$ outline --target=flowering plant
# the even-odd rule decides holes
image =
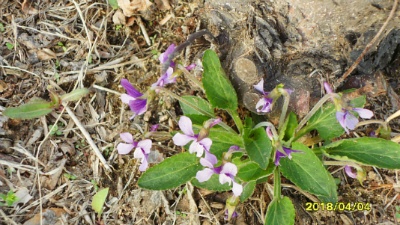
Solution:
[[[266,119],[256,124],[251,117],[241,118],[238,112],[238,100],[235,90],[223,70],[217,54],[210,49],[204,52],[202,64],[204,69],[201,85],[208,100],[193,96],[174,96],[179,100],[183,113],[178,122],[180,130],[173,134],[172,140],[176,146],[181,146],[188,151],[177,154],[146,170],[137,182],[140,187],[152,190],[162,190],[175,188],[189,181],[195,186],[215,191],[232,191],[232,196],[227,201],[225,211],[227,219],[240,215],[235,210],[237,205],[251,197],[258,183],[266,182],[268,177],[273,177],[273,198],[268,207],[265,218],[265,224],[294,224],[295,212],[294,206],[289,197],[283,196],[281,192],[281,179],[282,175],[302,190],[316,196],[321,202],[334,203],[338,201],[337,186],[332,175],[327,169],[327,165],[341,166],[349,177],[358,179],[361,183],[364,178],[363,166],[372,166],[390,169],[400,169],[400,146],[387,138],[389,128],[388,121],[379,122],[380,126],[373,137],[366,136],[346,139],[344,135],[349,135],[357,126],[368,124],[367,120],[360,123],[358,117],[370,119],[374,112],[363,108],[366,102],[365,95],[348,100],[343,94],[333,92],[329,84],[325,83],[326,94],[302,120],[293,112],[288,112],[289,99],[294,90],[285,89],[282,83],[269,92],[264,90],[264,83],[263,79],[253,87],[261,94],[254,110],[267,114],[280,104],[274,104],[283,98],[283,104],[278,124],[273,124]],[[129,136],[121,135],[126,144],[120,144],[117,149],[123,153],[135,149],[135,157],[142,160],[141,170],[148,166],[145,155],[149,153],[149,143],[140,145]],[[142,114],[134,107],[134,102],[143,97],[123,81],[121,83],[129,94],[121,98],[138,115]],[[173,83],[172,71],[167,71],[156,83],[151,86],[150,90],[161,90],[165,84]],[[214,114],[214,109],[225,110],[235,123],[235,127],[229,126]],[[176,69],[176,65],[167,54],[173,54],[175,46],[169,48],[160,58],[161,62],[167,62],[170,70]],[[145,109],[142,103],[141,109]]]

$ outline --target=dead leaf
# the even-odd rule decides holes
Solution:
[[[36,9],[32,7],[32,4],[30,0],[24,0],[24,2],[22,4],[22,11],[26,14],[38,14],[38,10],[36,10]]]
[[[43,48],[42,50],[38,50],[37,53],[38,58],[43,61],[52,59],[56,58],[56,54],[54,52],[47,48]]]
[[[15,194],[16,198],[17,196],[17,200],[18,201],[14,202],[13,206],[18,205],[16,204],[21,203],[25,204],[33,198],[29,193],[29,190],[25,187],[23,187],[19,189]]]
[[[60,221],[62,215],[66,213],[64,209],[60,208],[48,208],[50,209],[45,209],[43,213],[42,220],[41,222],[40,219],[40,213],[38,213],[32,218],[25,222],[23,225],[40,225],[42,221],[42,224],[45,225],[50,225],[58,224],[60,223],[56,223]]]
[[[155,2],[158,8],[159,9],[163,11],[171,9],[171,7],[168,0],[155,0]]]
[[[120,25],[118,24],[125,25],[126,23],[126,18],[122,11],[119,8],[114,14],[112,20],[113,18],[113,23],[116,25]]]
[[[122,9],[125,16],[130,17],[136,13],[138,11],[145,11],[153,4],[148,0],[132,0],[134,1],[126,0],[118,0],[118,4],[121,9]]]

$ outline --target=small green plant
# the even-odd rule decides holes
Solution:
[[[6,47],[10,50],[11,50],[15,47],[14,46],[12,43],[8,42],[6,42]]]
[[[82,148],[86,146],[86,144],[84,139],[79,140],[81,141],[76,142],[75,147],[75,148],[80,149],[78,148]]]
[[[176,215],[186,218],[185,217],[188,215],[179,211],[176,211]]]
[[[118,31],[121,29],[122,29],[123,25],[119,24],[115,26],[115,30]]]
[[[108,194],[109,188],[105,188],[96,193],[93,197],[92,202],[92,209],[97,213],[99,218],[101,217],[102,211],[106,198]]]
[[[7,109],[3,111],[3,115],[13,119],[32,119],[47,115],[55,109],[58,109],[63,102],[76,101],[88,94],[90,90],[84,88],[74,90],[69,93],[59,96],[50,90],[49,89],[51,102],[49,102],[41,98],[35,97],[31,98],[27,103],[17,107],[12,107]]]
[[[57,45],[62,48],[65,53],[67,50],[67,49],[63,42],[58,42]]]
[[[1,22],[0,24],[0,32],[4,32],[5,30],[4,26]]]
[[[66,173],[62,174],[65,175],[63,176],[69,180],[76,180],[77,178],[78,177],[72,174]]]
[[[11,190],[6,194],[4,194],[0,193],[0,199],[3,201],[0,201],[0,206],[4,206],[3,200],[5,202],[7,206],[12,206],[17,200],[18,202],[18,199],[14,192]]]
[[[395,215],[397,219],[400,219],[400,206],[395,206],[396,210],[396,211]]]
[[[97,192],[99,188],[97,182],[93,179],[92,178],[91,183],[92,183],[95,190]]]
[[[60,129],[59,131],[59,126],[56,124],[52,125],[49,125],[49,131],[50,135],[55,135],[59,136],[63,134],[63,133]]]
[[[113,9],[113,10],[117,10],[119,7],[117,0],[108,0],[108,2]]]
[[[106,157],[110,156],[110,154],[113,150],[115,148],[111,147],[108,147],[103,150],[103,155]]]

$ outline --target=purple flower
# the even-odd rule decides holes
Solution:
[[[194,63],[191,64],[185,67],[187,71],[188,70],[189,71],[195,68],[196,66],[196,64]]]
[[[132,135],[129,133],[121,133],[120,136],[122,140],[126,142],[127,143],[119,143],[117,147],[118,153],[121,154],[127,154],[132,151],[135,147],[134,156],[134,158],[139,159],[141,159],[141,164],[139,168],[140,171],[144,171],[147,169],[148,165],[148,157],[150,153],[150,150],[152,146],[152,141],[148,139],[143,140],[138,142],[134,141]]]
[[[349,110],[343,109],[340,111],[336,112],[336,119],[345,130],[348,135],[349,133],[349,129],[351,130],[355,129],[359,121]],[[369,119],[373,116],[373,112],[367,109],[359,108],[352,108],[351,112],[352,111],[358,113],[361,118],[364,118]]]
[[[355,173],[352,171],[352,167],[347,165],[346,165],[344,169],[345,169],[345,173],[350,177],[356,179],[357,177],[357,173]]]
[[[175,50],[176,47],[175,44],[171,44],[164,53],[160,54],[159,59],[161,64],[163,64],[169,61],[170,59],[169,60],[170,55],[172,55]],[[170,65],[170,67],[174,67],[175,65],[175,63],[171,60],[169,67]]]
[[[173,77],[173,68],[171,67],[169,67],[164,75],[163,75],[159,78],[157,82],[151,85],[151,89],[156,90],[157,93],[157,87],[163,87],[167,84],[174,83],[176,82],[176,77]]]
[[[200,182],[204,182],[210,179],[213,174],[219,174],[219,182],[222,184],[228,183],[229,185],[233,184],[232,190],[235,196],[240,196],[241,192],[242,194],[243,189],[242,185],[239,184],[235,182],[234,178],[236,175],[238,170],[235,164],[227,162],[221,166],[217,167],[214,167],[215,164],[217,164],[217,160],[216,156],[210,153],[206,153],[205,158],[200,158],[200,162],[204,167],[208,167],[202,170],[197,172],[196,177],[196,179]]]
[[[327,95],[328,94],[334,93],[333,92],[328,82],[324,82],[324,87],[326,91]]]
[[[147,109],[147,98],[143,98],[143,94],[141,93],[133,87],[131,83],[126,79],[121,79],[121,84],[127,92],[127,94],[122,94],[121,97],[122,102],[129,105],[130,109],[134,114],[130,119],[134,118],[137,115],[141,115],[145,113]]]
[[[197,153],[197,157],[201,157],[203,155],[204,151],[209,151],[212,143],[212,140],[209,138],[201,138],[199,141],[199,136],[198,134],[194,134],[192,126],[192,122],[189,117],[183,116],[182,116],[179,121],[179,126],[183,133],[184,134],[178,133],[173,137],[173,141],[176,145],[181,146],[183,146],[192,141],[192,142],[189,148],[189,152],[192,153]]]
[[[280,164],[280,159],[286,157],[288,157],[290,159],[292,158],[291,153],[296,152],[301,152],[301,151],[290,149],[291,148],[282,147],[282,148],[284,152],[282,152],[278,150],[276,151],[275,160],[274,162],[276,166],[279,166]]]
[[[254,85],[254,88],[258,91],[264,96],[257,102],[256,107],[257,112],[262,112],[266,113],[272,111],[273,99],[268,97],[269,93],[270,92],[265,92],[263,87],[264,85],[264,81],[262,78],[261,81],[256,85]]]

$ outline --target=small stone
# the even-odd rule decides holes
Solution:
[[[144,114],[143,119],[144,121],[148,122],[150,120],[152,113],[151,115],[151,111],[148,111]]]
[[[159,120],[161,122],[167,121],[169,117],[169,115],[167,114],[162,116],[161,116]]]

